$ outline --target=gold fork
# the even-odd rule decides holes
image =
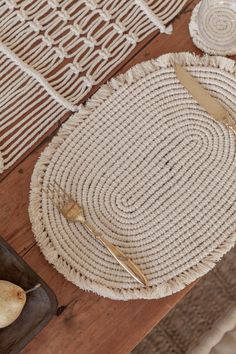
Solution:
[[[116,246],[106,239],[101,233],[97,232],[93,226],[88,222],[86,220],[85,215],[83,209],[69,194],[64,191],[58,183],[54,182],[53,186],[50,182],[47,190],[42,189],[48,196],[53,203],[57,208],[62,215],[69,221],[74,222],[80,222],[84,227],[94,238],[102,243],[107,249],[110,253],[127,272],[135,279],[140,283],[147,286],[147,279],[138,266],[129,258]]]

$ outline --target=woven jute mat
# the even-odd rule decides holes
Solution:
[[[114,299],[159,298],[178,291],[213,268],[217,262],[234,245],[236,237],[236,141],[235,134],[225,126],[214,121],[196,102],[180,84],[173,69],[173,63],[178,62],[187,68],[228,110],[232,117],[236,117],[236,82],[234,61],[219,57],[197,57],[188,53],[166,55],[136,66],[123,75],[105,85],[64,125],[40,158],[33,173],[31,187],[30,216],[35,237],[45,257],[68,279],[80,287]],[[88,222],[138,264],[149,280],[146,287],[139,284],[122,269],[103,246],[89,234],[81,224],[68,222],[57,210],[42,189],[47,190],[49,185],[56,182],[82,206]]]

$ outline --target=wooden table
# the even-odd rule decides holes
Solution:
[[[81,290],[67,281],[48,264],[44,258],[34,240],[28,215],[28,203],[30,179],[35,163],[41,152],[49,142],[58,125],[56,125],[36,148],[10,171],[1,176],[0,193],[0,233],[51,287],[56,293],[60,306],[58,314],[40,334],[24,349],[22,353],[43,354],[125,354],[130,352],[142,339],[185,295],[191,287],[189,287],[177,294],[160,300],[112,301]],[[156,57],[164,53],[186,51],[201,53],[192,43],[188,30],[188,24],[192,9],[197,4],[199,0],[190,0],[180,15],[173,21],[174,33],[170,36],[156,33],[148,37],[144,42],[140,43],[135,51],[118,70],[120,72],[124,72],[136,63]],[[117,70],[111,74],[116,75]]]

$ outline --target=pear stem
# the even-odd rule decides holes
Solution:
[[[40,287],[41,287],[41,284],[36,284],[34,287],[25,291],[25,294],[27,294],[34,291]]]

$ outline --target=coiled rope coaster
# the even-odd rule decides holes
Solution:
[[[202,32],[199,28],[198,14],[201,4],[201,2],[197,4],[192,13],[191,19],[189,24],[189,28],[190,34],[195,45],[206,53],[216,55],[236,55],[236,14],[230,7],[230,5],[227,6],[227,1],[225,1],[225,8],[221,3],[219,4],[220,8],[214,7],[210,7],[205,9],[204,14],[201,19]],[[206,33],[203,37],[202,33]],[[232,41],[234,41],[234,45],[232,45]],[[231,3],[229,0],[229,4]]]
[[[219,57],[196,57],[188,53],[166,55],[138,65],[101,88],[62,128],[43,153],[36,165],[32,178],[29,211],[35,237],[46,259],[69,280],[80,287],[114,299],[159,298],[178,291],[213,268],[217,261],[234,245],[236,238],[236,138],[233,132],[223,125],[216,122],[203,110],[179,83],[173,69],[173,63],[177,62],[186,67],[228,110],[232,117],[236,117],[236,66],[234,61]],[[148,287],[140,285],[121,268],[104,247],[90,236],[80,223],[69,223],[58,211],[42,191],[55,181],[83,206],[88,221],[109,240],[137,263],[148,278]]]

